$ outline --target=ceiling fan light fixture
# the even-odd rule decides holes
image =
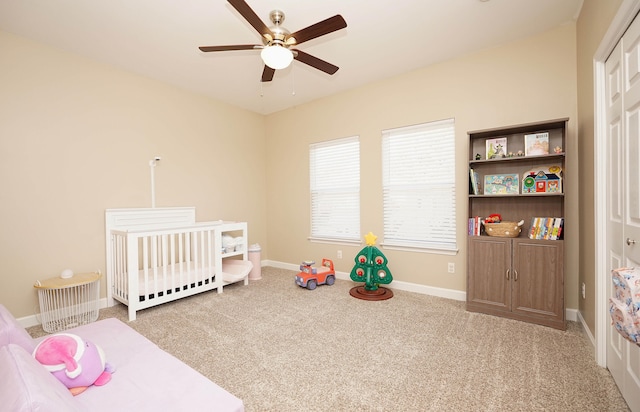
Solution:
[[[276,70],[283,69],[289,66],[293,60],[293,53],[289,49],[277,44],[274,44],[269,46],[264,47],[261,53],[261,57],[265,64],[271,68]]]

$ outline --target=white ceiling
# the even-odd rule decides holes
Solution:
[[[576,20],[584,0],[245,0],[255,13],[270,27],[269,12],[274,9],[283,10],[286,16],[283,26],[293,32],[340,13],[347,22],[347,28],[301,44],[297,48],[340,67],[333,77],[296,61],[286,69],[277,71],[271,83],[260,83],[263,67],[258,50],[201,53],[197,46],[248,44],[261,44],[260,36],[226,0],[0,0],[0,29],[29,38],[198,93],[259,113],[267,114],[475,51],[503,44]]]

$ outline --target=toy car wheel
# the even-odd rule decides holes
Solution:
[[[332,275],[328,275],[326,279],[326,284],[330,286],[334,284],[335,280],[335,277]]]
[[[307,284],[307,289],[312,290],[314,290],[316,288],[317,284],[316,280],[309,280]]]

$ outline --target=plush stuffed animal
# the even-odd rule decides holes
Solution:
[[[70,390],[74,396],[84,392],[90,385],[102,386],[110,381],[114,368],[106,362],[103,350],[92,342],[86,341],[74,334],[61,333],[49,336],[39,343],[34,350],[33,357],[37,360]]]

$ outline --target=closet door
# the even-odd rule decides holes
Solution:
[[[640,19],[636,18],[627,31],[605,65],[607,76],[607,107],[608,139],[608,177],[609,193],[607,238],[610,269],[623,266],[640,266]],[[607,344],[607,365],[623,396],[633,411],[640,411],[640,347],[622,338],[613,327],[609,326]],[[608,296],[612,296],[611,281],[607,282]]]
[[[607,214],[607,258],[609,270],[624,266],[623,257],[624,252],[623,235],[623,213],[624,195],[623,184],[624,168],[622,118],[622,71],[621,56],[622,46],[619,42],[604,66],[607,78],[606,84],[607,122],[607,185],[608,191]],[[620,390],[624,385],[623,373],[623,357],[625,340],[608,321],[607,332],[607,366]],[[610,279],[607,283],[607,296],[612,297],[614,293]]]
[[[624,230],[625,240],[624,245],[625,255],[629,263],[637,267],[640,262],[640,18],[636,18],[623,37],[622,43],[623,49],[623,97],[622,101],[624,124],[623,132],[624,136],[625,170],[625,213]]]
[[[625,154],[626,158],[625,195],[624,248],[627,265],[640,266],[640,19],[636,18],[623,37],[623,105]],[[629,342],[625,342],[624,353],[624,385],[622,393],[628,403],[634,411],[640,411],[640,347]]]

